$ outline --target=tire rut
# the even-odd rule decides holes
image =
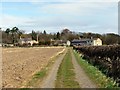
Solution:
[[[57,72],[62,61],[67,51],[67,49],[65,49],[64,54],[60,55],[57,59],[56,61],[55,59],[55,62],[52,67],[48,74],[48,75],[40,86],[42,88],[55,88],[55,79],[56,81]]]
[[[82,68],[78,63],[76,60],[76,59],[71,49],[72,60],[72,64],[73,62],[74,69],[76,76],[76,80],[79,84],[81,88],[97,88],[97,86],[91,81]]]

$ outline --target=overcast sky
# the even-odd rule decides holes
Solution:
[[[71,31],[84,32],[90,32],[103,34],[104,33],[118,33],[118,0],[74,0],[64,0],[2,0],[0,10],[0,24],[3,29],[10,28],[16,26],[21,30],[26,30],[24,31],[28,33],[31,32],[33,30],[37,31],[41,31],[45,30],[50,33],[51,31],[52,33],[55,32],[60,31],[65,28],[67,28],[71,30]]]

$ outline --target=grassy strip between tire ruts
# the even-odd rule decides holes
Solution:
[[[50,70],[52,65],[53,65],[55,61],[60,55],[64,53],[64,51],[58,54],[58,55],[54,57],[48,62],[47,66],[43,68],[39,71],[33,75],[32,79],[27,83],[26,87],[29,87],[27,88],[32,87],[39,87],[41,82],[42,82],[42,80],[46,77],[49,72],[49,70]]]
[[[115,88],[119,89],[117,86],[116,82],[112,80],[112,79],[107,77],[100,71],[95,67],[88,63],[86,60],[82,59],[82,58],[79,53],[78,54],[75,50],[73,51],[77,61],[79,64],[90,78],[93,82],[94,81],[99,88]]]
[[[79,88],[79,84],[76,80],[75,82],[75,74],[73,69],[75,69],[73,67],[71,54],[69,48],[65,56],[66,57],[64,57],[62,62],[57,73],[57,78],[55,87],[58,88]]]

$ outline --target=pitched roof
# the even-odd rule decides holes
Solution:
[[[86,41],[92,41],[92,39],[81,39],[77,40],[79,39],[75,39],[71,42],[75,42]]]
[[[92,40],[96,40],[101,38],[95,38]]]
[[[91,41],[96,40],[101,38],[94,38],[92,39],[76,39],[72,40],[72,42],[76,42],[85,41]]]
[[[31,38],[22,38],[19,40],[24,41],[31,41],[33,39]]]

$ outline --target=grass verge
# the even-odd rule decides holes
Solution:
[[[72,62],[71,58],[72,60],[71,54],[69,49],[68,51],[63,59],[62,63],[61,64],[57,73],[57,75],[56,86],[54,87],[59,88],[79,88],[79,84],[76,80],[75,82],[75,74],[73,70],[74,69],[73,66]]]
[[[79,53],[78,53],[74,50],[73,52],[75,56],[77,61],[79,64],[90,78],[90,79],[94,81],[99,88],[119,88],[116,86],[118,86],[114,80],[113,82],[113,79],[107,77],[100,71],[95,67],[88,63],[86,60],[82,59],[82,58]]]

